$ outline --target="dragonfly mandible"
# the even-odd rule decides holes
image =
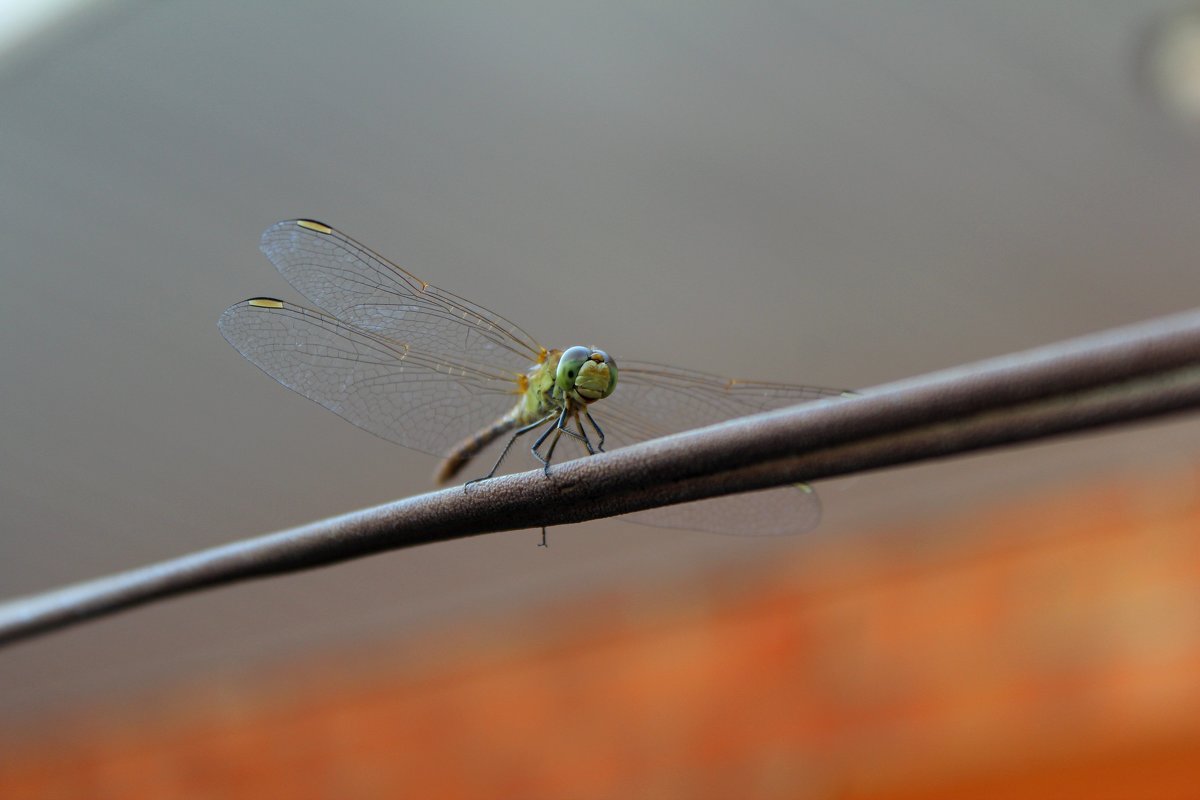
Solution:
[[[589,347],[545,348],[518,325],[479,305],[422,280],[330,226],[313,220],[280,221],[263,232],[260,248],[290,284],[318,308],[308,308],[272,298],[252,298],[229,307],[218,320],[221,333],[243,355],[275,380],[367,431],[407,447],[444,458],[436,478],[443,483],[455,477],[490,444],[509,435],[504,454],[520,436],[543,428],[531,450],[547,470],[560,436],[577,441],[592,453],[776,408],[847,394],[844,390],[728,379],[690,370],[622,359],[619,364],[604,351]],[[811,487],[800,485],[711,499],[626,515],[633,521],[657,526],[755,535],[797,532],[816,526],[821,506]],[[502,457],[485,477],[494,475]]]

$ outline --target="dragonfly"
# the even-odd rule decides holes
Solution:
[[[543,347],[520,326],[478,304],[426,282],[329,225],[309,219],[280,221],[265,230],[259,247],[289,283],[316,308],[263,296],[235,303],[221,315],[218,326],[224,337],[246,358],[275,380],[376,436],[443,459],[435,479],[449,483],[491,446],[508,437],[495,466],[478,481],[494,476],[512,445],[522,436],[538,432],[530,451],[547,473],[558,441],[572,441],[590,454],[781,407],[849,394],[844,390],[730,379],[687,369],[622,359],[620,366],[607,352],[590,346]],[[820,520],[820,502],[810,486],[799,484],[637,512],[624,518],[653,526],[750,535],[769,535],[809,530]]]

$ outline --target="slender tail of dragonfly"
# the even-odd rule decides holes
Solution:
[[[516,415],[510,414],[498,420],[488,427],[481,430],[459,443],[441,464],[435,477],[436,481],[440,484],[448,483],[477,455],[485,448],[518,425]]]

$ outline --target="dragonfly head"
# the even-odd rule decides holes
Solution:
[[[586,403],[605,398],[611,394],[617,384],[617,366],[614,360],[604,351],[581,346],[575,346],[564,351],[558,362],[555,381],[556,388],[567,396],[573,391]]]

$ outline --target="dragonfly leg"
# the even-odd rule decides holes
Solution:
[[[542,526],[541,530],[542,534],[542,541],[537,546],[544,547],[548,547],[546,539],[546,527]]]
[[[580,418],[576,416],[575,421],[579,436],[582,437],[584,444],[588,451],[589,455],[595,455],[597,452],[592,445]]]
[[[494,477],[502,462],[510,450],[512,446],[519,437],[544,424],[553,418],[554,414],[552,413],[532,423],[522,427],[516,430],[509,439],[492,468],[485,476],[468,480],[464,485],[464,491],[474,484]],[[552,427],[547,430],[553,430]]]
[[[548,476],[550,462],[549,458],[553,451],[554,447],[558,439],[557,435],[550,448],[550,452],[544,458],[538,450],[551,433],[556,431],[561,424],[566,413],[565,407],[559,417],[558,426],[549,426],[534,443],[531,448],[531,454],[543,464],[544,471]]]
[[[548,476],[550,467],[551,459],[555,448],[560,439],[563,430],[552,428],[550,430],[554,431],[555,435],[551,441],[545,457],[543,470],[545,475]]]
[[[589,453],[594,455],[596,452],[588,438],[576,411],[572,412],[570,406],[565,406],[561,411],[556,424],[547,430],[535,443],[531,449],[533,453],[543,464],[544,472],[548,475],[552,454],[563,433],[582,441]],[[544,457],[538,452],[539,448],[552,431],[555,434]],[[571,430],[567,425],[567,414],[571,414],[578,429],[578,432]]]
[[[589,454],[594,455],[596,452],[586,434],[578,415],[577,411],[572,414],[579,432],[570,430],[566,424],[566,416],[568,409],[564,409],[563,413],[560,417],[557,426],[558,430],[582,442],[585,446]]]
[[[589,411],[585,409],[584,415],[600,437],[596,446],[597,451],[604,452],[605,435],[603,431],[591,415]]]

